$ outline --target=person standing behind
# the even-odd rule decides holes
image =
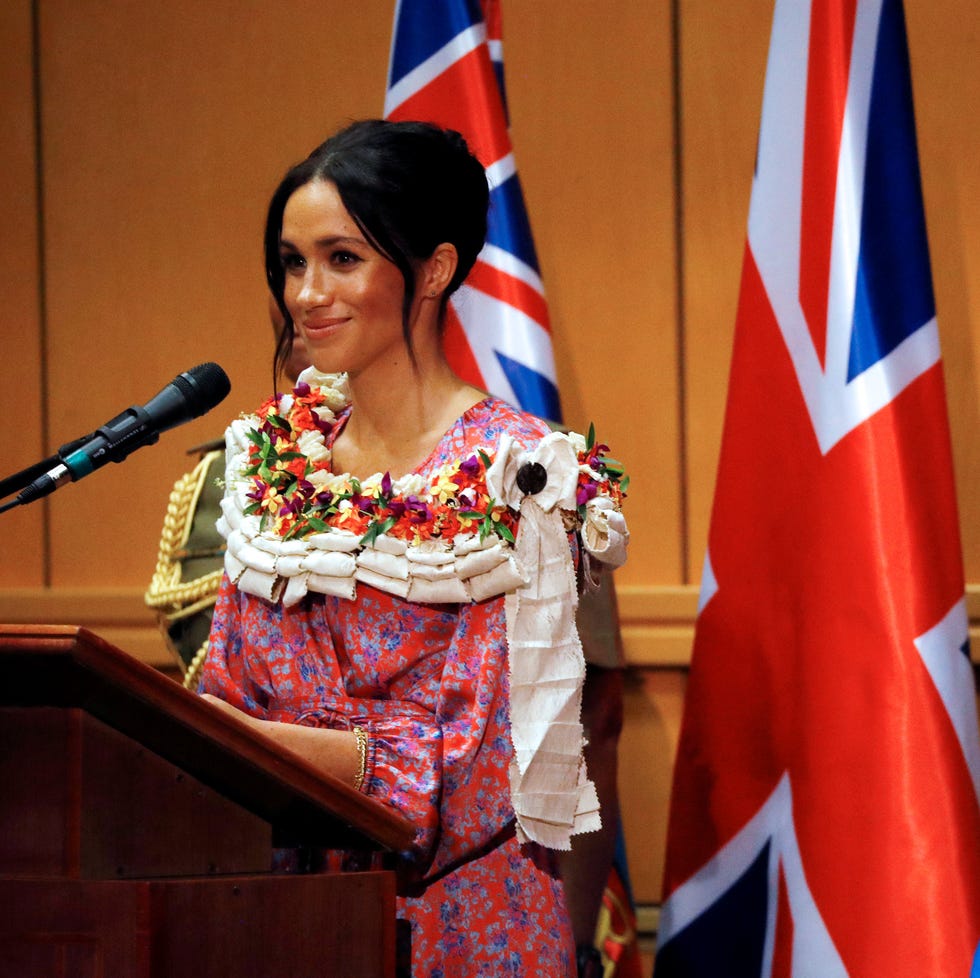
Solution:
[[[159,628],[188,689],[196,689],[208,649],[208,637],[221,580],[225,549],[224,540],[217,531],[225,463],[225,441],[221,438],[188,450],[188,454],[199,457],[195,466],[176,481],[169,497],[153,576],[144,597],[145,604],[155,612]],[[295,336],[289,356],[280,368],[291,390],[309,360],[301,337]],[[284,321],[275,299],[269,294],[268,309],[276,346],[282,333]]]

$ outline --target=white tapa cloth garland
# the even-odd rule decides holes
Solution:
[[[515,754],[508,774],[519,839],[568,850],[572,835],[601,828],[597,794],[586,773],[581,708],[585,661],[574,618],[578,598],[573,560],[567,537],[566,521],[577,512],[578,453],[586,444],[580,435],[553,432],[528,451],[503,434],[485,479],[490,495],[521,514],[514,546],[494,535],[460,534],[449,544],[431,539],[415,544],[383,534],[364,545],[358,535],[336,528],[290,541],[261,528],[259,516],[245,514],[250,483],[243,473],[249,464],[248,428],[259,427],[255,416],[235,421],[227,431],[226,493],[218,526],[228,543],[225,566],[230,579],[243,591],[290,607],[311,591],[353,599],[357,580],[409,600],[423,603],[470,602],[504,594],[509,664],[511,733]],[[601,493],[587,503],[581,534],[585,554],[612,568],[625,561],[628,530],[615,502]],[[308,371],[300,378],[312,384],[327,377]],[[537,483],[527,486],[528,467],[536,467]]]

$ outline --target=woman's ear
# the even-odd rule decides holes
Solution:
[[[421,294],[430,298],[438,298],[445,291],[455,274],[458,264],[458,255],[456,247],[450,243],[442,243],[436,247],[432,254],[424,263]]]

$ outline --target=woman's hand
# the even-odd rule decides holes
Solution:
[[[319,770],[338,778],[349,784],[358,783],[363,777],[360,752],[353,733],[348,731],[300,726],[294,724],[259,719],[210,694],[201,694],[201,698],[260,733],[270,738],[280,746],[297,754]]]

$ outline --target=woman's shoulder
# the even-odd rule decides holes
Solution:
[[[444,435],[428,463],[439,466],[479,451],[493,455],[503,435],[508,435],[516,442],[529,448],[550,432],[548,424],[535,416],[521,411],[505,401],[493,395],[488,395],[464,412]]]
[[[505,433],[515,441],[529,447],[544,437],[552,430],[547,421],[517,408],[502,399],[489,394],[485,399],[472,407],[463,418],[472,437],[489,446],[495,445]]]

